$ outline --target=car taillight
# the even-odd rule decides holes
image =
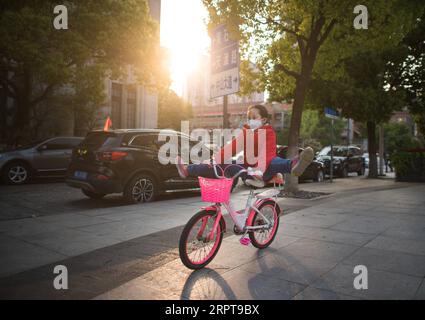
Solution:
[[[102,161],[115,161],[120,160],[126,157],[128,154],[127,152],[115,151],[106,151],[104,152],[98,152],[97,155],[97,160]]]

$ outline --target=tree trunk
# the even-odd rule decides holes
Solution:
[[[293,104],[292,113],[289,132],[288,151],[287,158],[294,158],[298,153],[298,147],[300,130],[304,103],[308,87],[309,80],[311,75],[309,74],[304,76],[297,80]],[[298,191],[298,178],[287,174],[285,178],[285,189],[290,192],[294,192]]]
[[[368,142],[369,164],[369,170],[368,177],[371,178],[376,178],[378,177],[377,166],[377,159],[376,154],[377,150],[376,137],[376,123],[372,121],[368,121],[367,124]]]

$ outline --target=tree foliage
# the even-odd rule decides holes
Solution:
[[[345,59],[367,52],[379,52],[390,46],[396,45],[411,28],[414,22],[415,11],[414,1],[388,0],[366,0],[361,3],[369,9],[369,25],[367,30],[357,30],[353,28],[353,9],[358,3],[347,0],[289,0],[285,1],[263,0],[203,0],[209,11],[211,28],[221,23],[226,23],[236,39],[241,41],[244,54],[256,57],[255,61],[260,68],[258,85],[269,91],[271,100],[282,101],[294,101],[289,136],[289,156],[294,156],[297,152],[304,103],[312,81],[317,77],[334,81],[344,75],[344,68],[339,64]],[[298,185],[291,179],[287,179],[289,189],[296,190]],[[254,75],[251,71],[249,81]]]
[[[117,78],[127,74],[129,65],[131,65],[138,82],[152,87],[161,85],[163,72],[155,62],[159,48],[159,35],[157,23],[150,17],[147,2],[143,0],[79,0],[67,1],[63,3],[68,9],[68,30],[56,30],[53,26],[55,1],[34,0],[22,1],[2,1],[0,13],[0,84],[7,96],[13,99],[15,107],[13,114],[14,132],[21,134],[27,130],[35,109],[48,98],[56,94],[71,96],[76,108],[97,105],[103,101],[103,89],[102,82],[105,77]]]
[[[162,129],[173,129],[179,131],[181,130],[181,121],[185,120],[189,120],[192,116],[192,109],[190,105],[186,103],[173,91],[169,89],[165,89],[159,92],[158,111],[158,127]]]

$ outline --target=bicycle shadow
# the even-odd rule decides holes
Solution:
[[[180,296],[180,299],[185,300],[189,299],[192,300],[235,300],[237,299],[235,294],[229,285],[226,281],[218,272],[213,269],[207,268],[202,269],[194,271],[190,274],[185,283]]]

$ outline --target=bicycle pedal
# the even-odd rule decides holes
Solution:
[[[242,238],[238,241],[243,245],[248,246],[251,242],[250,238],[246,237]]]

